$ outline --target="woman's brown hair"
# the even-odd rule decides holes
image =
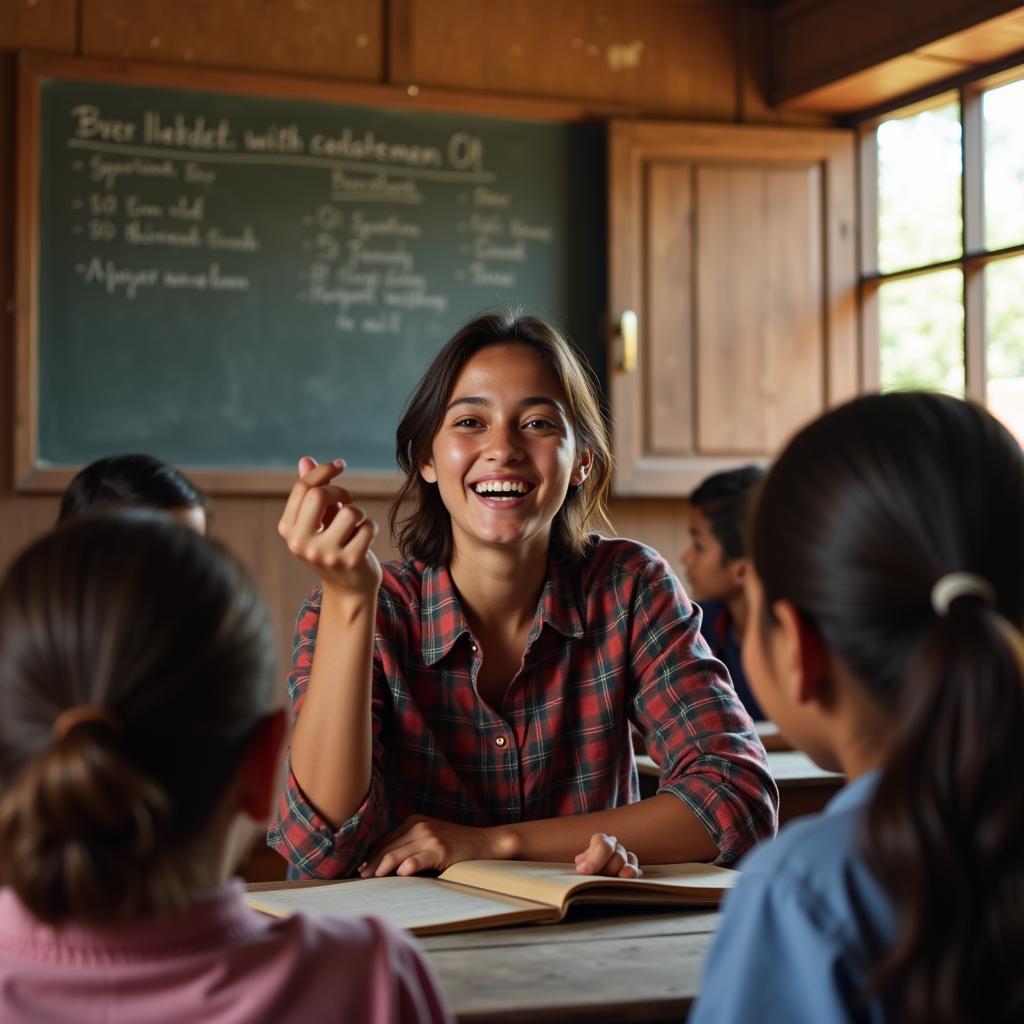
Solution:
[[[612,468],[608,435],[592,375],[572,346],[550,325],[535,316],[486,314],[467,322],[441,349],[411,395],[396,433],[396,459],[406,477],[388,516],[391,532],[403,554],[437,565],[449,562],[452,551],[451,522],[436,485],[425,482],[419,468],[428,459],[455,382],[468,361],[484,348],[496,345],[524,345],[541,357],[563,389],[576,436],[577,452],[590,451],[592,458],[591,470],[582,484],[572,486],[552,525],[552,551],[557,555],[580,555],[594,526],[608,527],[606,504]]]
[[[11,564],[0,589],[0,877],[40,921],[102,923],[182,909],[200,885],[209,884],[209,867],[190,854],[222,797],[251,732],[274,707],[274,658],[271,632],[262,602],[239,566],[225,552],[184,526],[155,513],[131,512],[73,521],[31,545]],[[83,707],[96,710],[54,730],[61,712]]]
[[[798,433],[772,468],[758,499],[752,530],[752,559],[763,585],[766,615],[779,599],[791,601],[868,694],[893,717],[895,739],[867,813],[862,848],[896,910],[897,934],[891,948],[880,950],[872,987],[895,1010],[893,1019],[910,1024],[1024,1021],[1024,781],[1020,761],[1024,722],[1024,680],[1018,631],[1024,623],[1024,456],[1016,440],[985,409],[947,396],[922,393],[865,396],[833,411]],[[943,575],[963,571],[985,579],[996,595],[992,606],[977,595],[960,596],[943,616],[932,606],[931,589]]]

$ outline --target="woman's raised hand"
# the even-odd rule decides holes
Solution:
[[[320,578],[324,586],[337,594],[374,598],[382,577],[380,564],[370,547],[379,527],[353,502],[350,493],[332,481],[345,470],[345,462],[339,459],[319,465],[309,456],[299,460],[299,479],[293,486],[277,528],[292,554],[309,565]]]

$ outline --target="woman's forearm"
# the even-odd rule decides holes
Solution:
[[[376,602],[344,596],[339,598],[324,586],[315,650],[304,700],[293,733],[291,749],[292,770],[308,801],[336,828],[355,813],[365,797],[370,784],[372,764],[372,727],[371,718],[372,666]]]
[[[510,859],[570,861],[586,847],[595,831],[615,836],[627,849],[636,853],[641,864],[715,860],[719,851],[708,831],[692,811],[672,794],[661,794],[630,805],[589,814],[524,822],[495,828],[497,845],[502,855]]]

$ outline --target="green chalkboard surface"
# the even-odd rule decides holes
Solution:
[[[393,432],[406,396],[439,347],[459,324],[480,310],[514,306],[548,317],[570,334],[600,372],[603,359],[599,331],[604,295],[604,133],[598,124],[369,106],[208,90],[177,87],[95,78],[70,63],[64,74],[36,72],[34,83],[34,222],[33,337],[36,395],[33,454],[35,468],[76,466],[111,452],[143,449],[187,468],[291,469],[300,453],[346,457],[356,473],[393,473]]]

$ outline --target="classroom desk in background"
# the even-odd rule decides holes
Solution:
[[[791,819],[805,815],[820,812],[845,782],[842,775],[819,768],[807,755],[800,751],[768,749],[767,754],[770,771],[780,790],[780,825]],[[645,797],[656,793],[659,772],[658,766],[648,755],[638,754],[636,760],[640,779],[641,795]]]

